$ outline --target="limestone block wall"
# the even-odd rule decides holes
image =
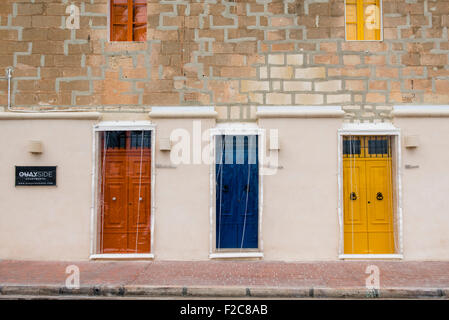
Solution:
[[[13,66],[12,103],[16,109],[49,110],[53,109],[92,110],[107,112],[146,112],[154,105],[214,105],[219,115],[218,121],[255,121],[255,110],[258,105],[343,105],[347,119],[374,121],[389,119],[392,106],[402,104],[447,104],[449,100],[448,32],[449,20],[449,0],[382,0],[383,41],[345,41],[344,0],[147,0],[148,23],[147,42],[108,42],[108,0],[2,0],[0,6],[0,69]],[[66,29],[67,7],[72,3],[80,8],[80,29]],[[7,81],[0,82],[0,109],[7,106]]]

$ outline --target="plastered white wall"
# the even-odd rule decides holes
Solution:
[[[264,176],[263,238],[265,259],[270,260],[302,261],[311,260],[336,260],[338,256],[338,245],[339,237],[337,205],[338,201],[338,187],[337,178],[338,168],[337,145],[337,131],[341,126],[342,119],[338,118],[321,119],[317,118],[288,118],[284,119],[259,119],[259,126],[264,129],[277,129],[279,134],[279,166],[283,167],[274,175]]]
[[[403,139],[410,135],[418,135],[420,145],[416,148],[407,148],[402,142],[402,184],[404,259],[409,260],[449,260],[449,132],[449,117],[406,117],[394,119],[394,124],[401,129]]]
[[[0,259],[45,260],[66,260],[89,259],[90,236],[91,192],[92,132],[93,121],[83,120],[9,120],[0,122],[0,201]],[[57,186],[15,186],[15,165],[44,166],[57,166]],[[33,155],[27,151],[28,140],[40,140],[43,144],[43,154]]]

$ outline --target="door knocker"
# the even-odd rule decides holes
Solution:
[[[351,200],[357,200],[357,196],[355,192],[351,192],[350,197]]]
[[[376,196],[377,200],[381,201],[379,200],[383,200],[383,194],[380,192],[377,193],[377,198]]]

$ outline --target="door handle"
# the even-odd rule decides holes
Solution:
[[[112,200],[115,201],[116,201],[116,197],[112,197]]]
[[[350,200],[357,200],[357,196],[355,192],[351,192],[350,196]]]
[[[250,192],[250,186],[249,184],[245,185],[244,190],[244,191],[249,192]]]
[[[142,201],[144,199],[141,197],[139,197],[139,201]]]
[[[227,185],[223,185],[222,191],[224,192],[228,192],[229,190],[229,186]]]
[[[376,199],[380,201],[383,200],[383,194],[380,192],[378,192],[376,198]]]

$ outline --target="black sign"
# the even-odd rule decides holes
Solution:
[[[16,166],[15,177],[15,186],[56,186],[56,166]]]

